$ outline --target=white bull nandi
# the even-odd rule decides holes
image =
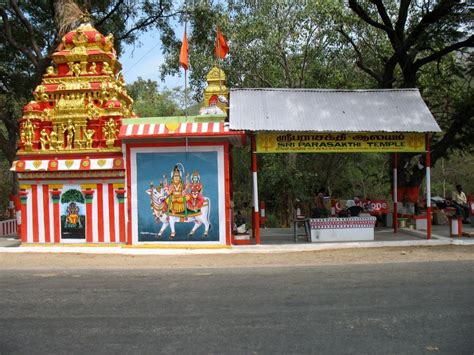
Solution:
[[[150,200],[152,212],[155,219],[156,223],[162,223],[162,226],[158,234],[158,238],[161,238],[166,229],[170,226],[171,230],[170,239],[175,238],[175,223],[181,222],[183,217],[179,216],[169,215],[168,208],[167,199],[169,195],[166,189],[162,185],[156,186],[151,185],[149,189],[145,192],[150,196]],[[210,214],[210,199],[204,196],[204,203],[200,211],[200,214],[187,216],[185,222],[187,223],[194,222],[194,225],[192,229],[189,233],[189,237],[193,237],[197,229],[202,225],[204,225],[204,229],[203,238],[207,237],[210,226],[209,218]]]

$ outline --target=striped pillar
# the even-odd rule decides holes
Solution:
[[[256,245],[260,244],[260,227],[259,210],[258,191],[257,168],[256,140],[254,132],[251,135],[251,163],[253,182],[253,210],[254,208],[253,215],[253,235],[255,238]]]
[[[118,232],[119,234],[120,226],[119,228],[115,228],[116,224],[116,221],[117,217],[115,211],[115,200],[116,198],[114,192],[114,185],[112,184],[108,184],[107,187],[107,193],[108,215],[108,222],[109,240],[112,244],[116,242],[118,238],[116,236]]]
[[[82,191],[85,197],[86,211],[86,242],[91,243],[93,242],[93,205],[92,207],[93,200],[93,196],[95,191],[89,188],[82,190]]]
[[[53,203],[53,233],[54,243],[60,243],[60,226],[61,222],[60,217],[60,202],[61,190],[57,189],[58,188],[53,188],[50,192],[52,201]]]
[[[117,199],[119,206],[118,205],[119,217],[118,215],[119,221],[119,241],[122,243],[126,242],[125,216],[125,196],[126,190],[122,187],[118,187],[115,191]],[[128,243],[131,244],[131,241]]]
[[[104,200],[103,185],[101,184],[97,184],[97,220],[94,222],[97,223],[98,233],[98,242],[103,244],[104,240],[104,221],[105,217],[104,212]]]
[[[231,245],[232,220],[231,215],[232,217],[231,210],[230,201],[231,197],[230,192],[230,188],[231,182],[230,184],[229,157],[229,151],[230,149],[227,143],[224,148],[224,165],[225,187],[225,209],[226,229],[225,227],[226,233],[226,245]]]
[[[21,229],[20,234],[22,243],[26,243],[27,241],[28,222],[27,215],[27,213],[28,191],[25,189],[27,188],[23,188],[19,187],[21,188],[20,193],[21,209]]]
[[[431,239],[432,229],[432,218],[431,195],[431,176],[430,172],[431,166],[431,158],[430,139],[429,134],[425,134],[426,144],[426,202],[427,212],[426,210],[427,218],[427,239]]]
[[[32,214],[32,230],[33,242],[38,244],[39,240],[39,219],[38,200],[38,185],[31,185],[31,203],[33,207]]]

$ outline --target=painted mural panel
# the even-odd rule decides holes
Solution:
[[[65,188],[60,200],[61,206],[60,212],[61,214],[61,239],[85,239],[86,215],[85,200],[79,186],[70,186]]]
[[[214,151],[207,151],[203,152],[145,152],[136,154],[137,190],[138,241],[191,241],[195,242],[204,241],[219,241],[219,199],[224,197],[219,195],[218,153]]]

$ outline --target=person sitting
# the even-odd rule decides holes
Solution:
[[[329,211],[326,207],[325,202],[324,196],[325,198],[325,189],[321,187],[318,191],[317,195],[315,196],[314,201],[315,206],[312,210],[312,218],[325,218],[329,216]]]
[[[363,208],[359,206],[355,205],[357,206],[352,206],[348,208],[347,209],[348,212],[350,217],[357,217],[363,212]]]
[[[235,215],[234,224],[234,233],[237,234],[243,234],[247,233],[246,223],[245,218],[244,218],[239,210]]]
[[[465,194],[462,189],[462,186],[459,184],[456,185],[456,189],[452,194],[452,202],[457,211],[457,215],[463,218],[463,223],[468,223],[468,219],[470,215],[470,211],[469,206],[467,202],[467,198]]]

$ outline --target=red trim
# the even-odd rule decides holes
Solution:
[[[21,220],[20,231],[21,241],[24,243],[28,242],[27,241],[27,231],[28,227],[27,212],[27,205],[28,201],[26,201],[26,204],[21,203]],[[26,196],[27,199],[28,192],[26,191],[20,191],[20,196]]]
[[[202,138],[219,136],[223,138],[227,137],[242,136],[244,135],[242,133],[226,132],[214,132],[204,133],[200,132],[190,133],[176,133],[168,133],[144,135],[144,134],[140,135],[136,134],[127,136],[121,138],[124,142],[128,139],[134,139],[141,138],[139,139],[158,138],[174,138],[191,137],[195,138],[198,137]],[[165,132],[169,130],[166,127]],[[175,132],[179,131],[179,128],[177,131],[173,131]]]
[[[48,185],[43,185],[43,201],[44,221],[45,240],[46,244],[51,242],[50,226],[50,213],[49,204],[50,198],[49,193],[49,189]]]
[[[63,177],[54,177],[46,178],[28,177],[24,177],[18,180],[21,181],[29,181],[37,179],[40,179],[45,181],[54,180],[54,181],[61,180],[75,180],[73,179],[88,180],[107,179],[107,180],[111,179],[118,180],[123,180],[124,176],[120,176],[108,177],[104,176],[96,177],[70,177],[67,176]],[[43,171],[38,171],[38,173],[45,172]],[[119,170],[124,171],[124,168]]]
[[[32,217],[32,226],[33,242],[38,244],[39,240],[39,234],[38,217],[38,213],[33,212],[38,209],[38,194],[37,185],[33,185],[31,186],[32,192],[32,212],[33,210]]]
[[[225,230],[226,236],[226,245],[231,245],[231,234],[232,226],[231,222],[230,199],[230,185],[229,162],[229,144],[225,144],[224,149],[224,180],[225,186],[225,214],[226,226]]]
[[[113,184],[108,184],[108,195],[109,217],[109,224],[110,238],[110,242],[113,243],[115,242],[115,207],[114,209],[115,203],[115,194]]]
[[[132,207],[131,203],[133,196],[132,197],[131,180],[131,149],[149,147],[181,147],[186,146],[185,142],[162,142],[158,143],[140,143],[126,144],[126,163],[127,205],[128,209],[127,214],[128,218],[127,225],[127,244],[132,245]],[[225,182],[225,193],[226,225],[226,244],[230,246],[231,240],[231,231],[232,225],[230,222],[230,205],[229,184]],[[228,174],[229,163],[225,156],[227,147],[230,146],[229,142],[215,141],[217,142],[188,142],[188,146],[224,146],[224,179],[226,179],[226,174]],[[121,227],[121,231],[126,229]],[[120,208],[118,213],[121,213]],[[121,222],[123,220],[119,217]],[[120,205],[124,207],[124,204]]]
[[[97,184],[97,208],[98,212],[97,216],[98,232],[98,241],[103,243],[104,241],[104,211],[103,190],[103,184]]]
[[[131,190],[132,192],[131,185],[131,164],[130,145],[126,145],[126,162],[127,190],[128,196],[127,200],[128,210],[127,231],[127,235],[126,237],[128,246],[132,244],[132,223],[131,225],[132,217],[132,212],[131,201],[132,199],[131,194],[132,196]]]
[[[87,218],[86,225],[86,240],[88,243],[92,243],[92,232],[93,234],[92,227],[92,203],[86,203],[86,220]]]
[[[60,243],[60,231],[61,227],[60,218],[60,202],[56,203],[53,203],[53,209],[54,229],[54,242],[56,243]]]
[[[125,218],[125,203],[119,203],[119,226],[120,232],[119,230],[120,238],[120,242],[125,243],[126,241],[126,237]]]
[[[80,159],[84,159],[84,154],[77,153],[79,154],[56,155],[42,154],[40,160],[63,160]],[[111,154],[96,153],[88,153],[90,159],[100,159],[113,158],[122,157],[122,152],[111,153]],[[30,155],[24,154],[26,155],[21,155],[17,156],[18,161],[33,160],[34,161],[38,160],[38,155]]]
[[[130,144],[126,143],[127,149],[127,161],[129,161],[130,160],[128,155],[129,153],[128,149],[132,148],[155,147],[185,147],[187,143],[183,142],[175,142],[145,143],[132,143]],[[226,141],[216,141],[214,142],[188,142],[187,146],[209,146],[224,145],[230,143]],[[127,167],[127,172],[128,170],[128,165]]]

